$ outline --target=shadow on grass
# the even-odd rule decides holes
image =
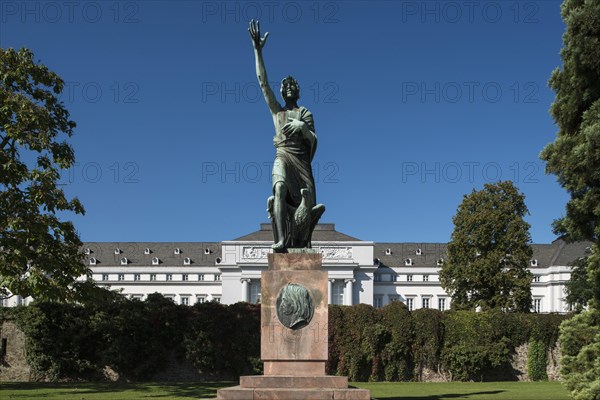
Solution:
[[[494,391],[484,391],[468,393],[452,393],[435,395],[413,396],[406,397],[400,396],[401,397],[395,396],[391,397],[383,396],[377,397],[378,400],[434,400],[459,399],[467,399],[472,396],[489,395],[494,395],[506,392],[503,390],[496,390]]]
[[[155,399],[177,397],[198,399],[216,397],[217,389],[224,387],[236,385],[234,382],[220,382],[158,383],[103,383],[65,382],[58,383],[38,382],[16,382],[0,383],[2,390],[17,392],[12,398],[34,399],[37,398],[47,398],[50,390],[52,396],[62,396],[72,395],[75,393],[83,395],[90,394],[106,394],[108,399],[111,394],[118,394],[127,391],[135,392],[137,394],[143,393],[145,398],[157,398]]]
[[[218,382],[206,382],[198,383],[194,382],[186,383],[174,383],[156,384],[155,386],[165,393],[164,394],[148,395],[147,398],[154,398],[171,397],[175,396],[183,398],[203,399],[210,398],[216,398],[217,390],[221,388],[238,385],[234,382],[224,382],[220,381]]]

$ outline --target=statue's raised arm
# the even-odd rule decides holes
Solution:
[[[256,66],[256,72],[260,87],[263,93],[266,102],[272,114],[275,114],[280,111],[281,107],[269,85],[262,55],[262,49],[266,42],[269,33],[267,32],[261,39],[259,22],[251,19],[248,30],[253,43]]]

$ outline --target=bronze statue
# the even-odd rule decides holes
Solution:
[[[325,210],[325,205],[316,204],[316,193],[311,164],[317,148],[317,140],[312,113],[304,107],[298,106],[297,102],[300,96],[300,89],[296,80],[290,75],[281,81],[281,95],[286,105],[281,106],[277,101],[273,92],[269,85],[262,55],[262,50],[268,36],[268,32],[261,38],[258,21],[251,20],[249,30],[254,48],[258,81],[272,116],[275,128],[274,145],[277,150],[272,172],[272,184],[273,196],[269,197],[267,204],[267,210],[273,226],[274,238],[273,251],[284,252],[291,248],[310,248],[312,231]]]

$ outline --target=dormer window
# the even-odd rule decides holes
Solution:
[[[392,250],[389,248],[387,248],[385,252],[386,255],[390,255],[392,254]]]
[[[153,257],[152,260],[152,265],[159,265],[160,263],[160,261],[158,257]]]
[[[205,248],[204,253],[204,254],[208,255],[212,253],[211,249],[207,248]]]
[[[147,255],[151,254],[151,250],[149,248],[145,248],[144,253],[146,255]]]
[[[89,260],[89,265],[96,265],[97,263],[97,262],[96,258],[92,257]]]
[[[84,254],[87,255],[91,254],[91,250],[89,248],[85,248],[84,250]]]
[[[190,265],[191,263],[191,259],[189,257],[185,257],[187,258],[184,258],[184,265]]]
[[[538,260],[536,259],[532,259],[530,263],[531,266],[533,267],[537,267],[538,265]]]
[[[405,266],[412,266],[413,264],[413,260],[410,258],[408,258],[404,260]]]
[[[379,258],[375,258],[374,260],[374,264],[375,266],[379,266],[380,264],[380,260]]]
[[[444,260],[443,258],[439,258],[437,261],[437,266],[442,266],[444,264]]]
[[[120,264],[123,265],[128,265],[129,261],[126,257],[124,257],[120,259]]]
[[[116,255],[121,254],[121,252],[120,248],[116,248],[114,251],[115,256]]]
[[[422,249],[418,248],[415,252],[416,255],[418,256],[422,255]]]
[[[215,259],[216,264],[220,264],[222,260],[220,259],[222,258],[218,257]]]
[[[182,254],[181,253],[181,249],[179,248],[175,248],[174,253],[176,255]]]

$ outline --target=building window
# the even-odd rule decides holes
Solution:
[[[118,274],[118,280],[120,281],[124,281],[125,277],[124,274]]]
[[[377,282],[381,282],[381,274],[374,274],[374,281]]]
[[[537,313],[541,313],[542,311],[542,299],[538,298],[537,298],[533,300],[533,311]]]
[[[252,280],[250,284],[250,302],[256,304],[260,304],[261,302],[261,284],[260,280]]]
[[[395,301],[399,301],[400,299],[401,298],[397,295],[389,295],[389,301],[390,303]]]
[[[212,301],[217,303],[221,303],[221,297],[219,296],[213,296],[213,297]]]
[[[214,280],[216,281],[220,281],[221,279],[221,274],[215,274],[214,276]]]
[[[383,305],[383,297],[381,296],[375,296],[374,299],[374,307],[377,308],[381,308]]]
[[[187,275],[189,274],[182,274],[182,280],[184,281],[188,281],[189,276]]]
[[[204,274],[198,274],[198,281],[204,281]]]
[[[423,275],[423,280],[424,282],[428,282],[429,280],[429,275]]]
[[[422,299],[422,308],[429,308],[430,306],[430,298],[426,297],[425,297],[423,298]]]
[[[200,304],[205,303],[206,299],[206,296],[204,295],[198,295],[200,296],[196,296],[196,304]]]
[[[406,301],[406,305],[409,311],[413,311],[414,307],[414,299],[412,298],[407,298]]]
[[[392,282],[396,282],[397,280],[397,275],[395,274],[391,274],[390,277],[390,281]]]
[[[446,299],[444,298],[439,298],[438,301],[438,309],[441,311],[445,311],[446,309]]]
[[[189,305],[189,297],[183,297],[182,295],[181,300],[181,305]]]
[[[540,281],[540,277],[539,275],[535,275],[533,278],[533,282],[535,283],[539,283]]]
[[[150,281],[156,281],[156,274],[150,274]]]
[[[140,274],[134,274],[134,281],[140,281],[141,277]]]
[[[109,275],[107,274],[102,274],[102,280],[104,281],[108,281],[109,279]]]
[[[411,275],[407,275],[407,282],[412,282],[413,280],[413,276]]]
[[[172,281],[172,274],[166,274],[166,280],[168,281]]]
[[[131,299],[134,300],[142,301],[143,297],[143,295],[141,294],[133,294],[132,296],[131,294]]]
[[[343,303],[344,291],[344,283],[343,281],[335,280],[332,286],[332,304],[342,305]]]

